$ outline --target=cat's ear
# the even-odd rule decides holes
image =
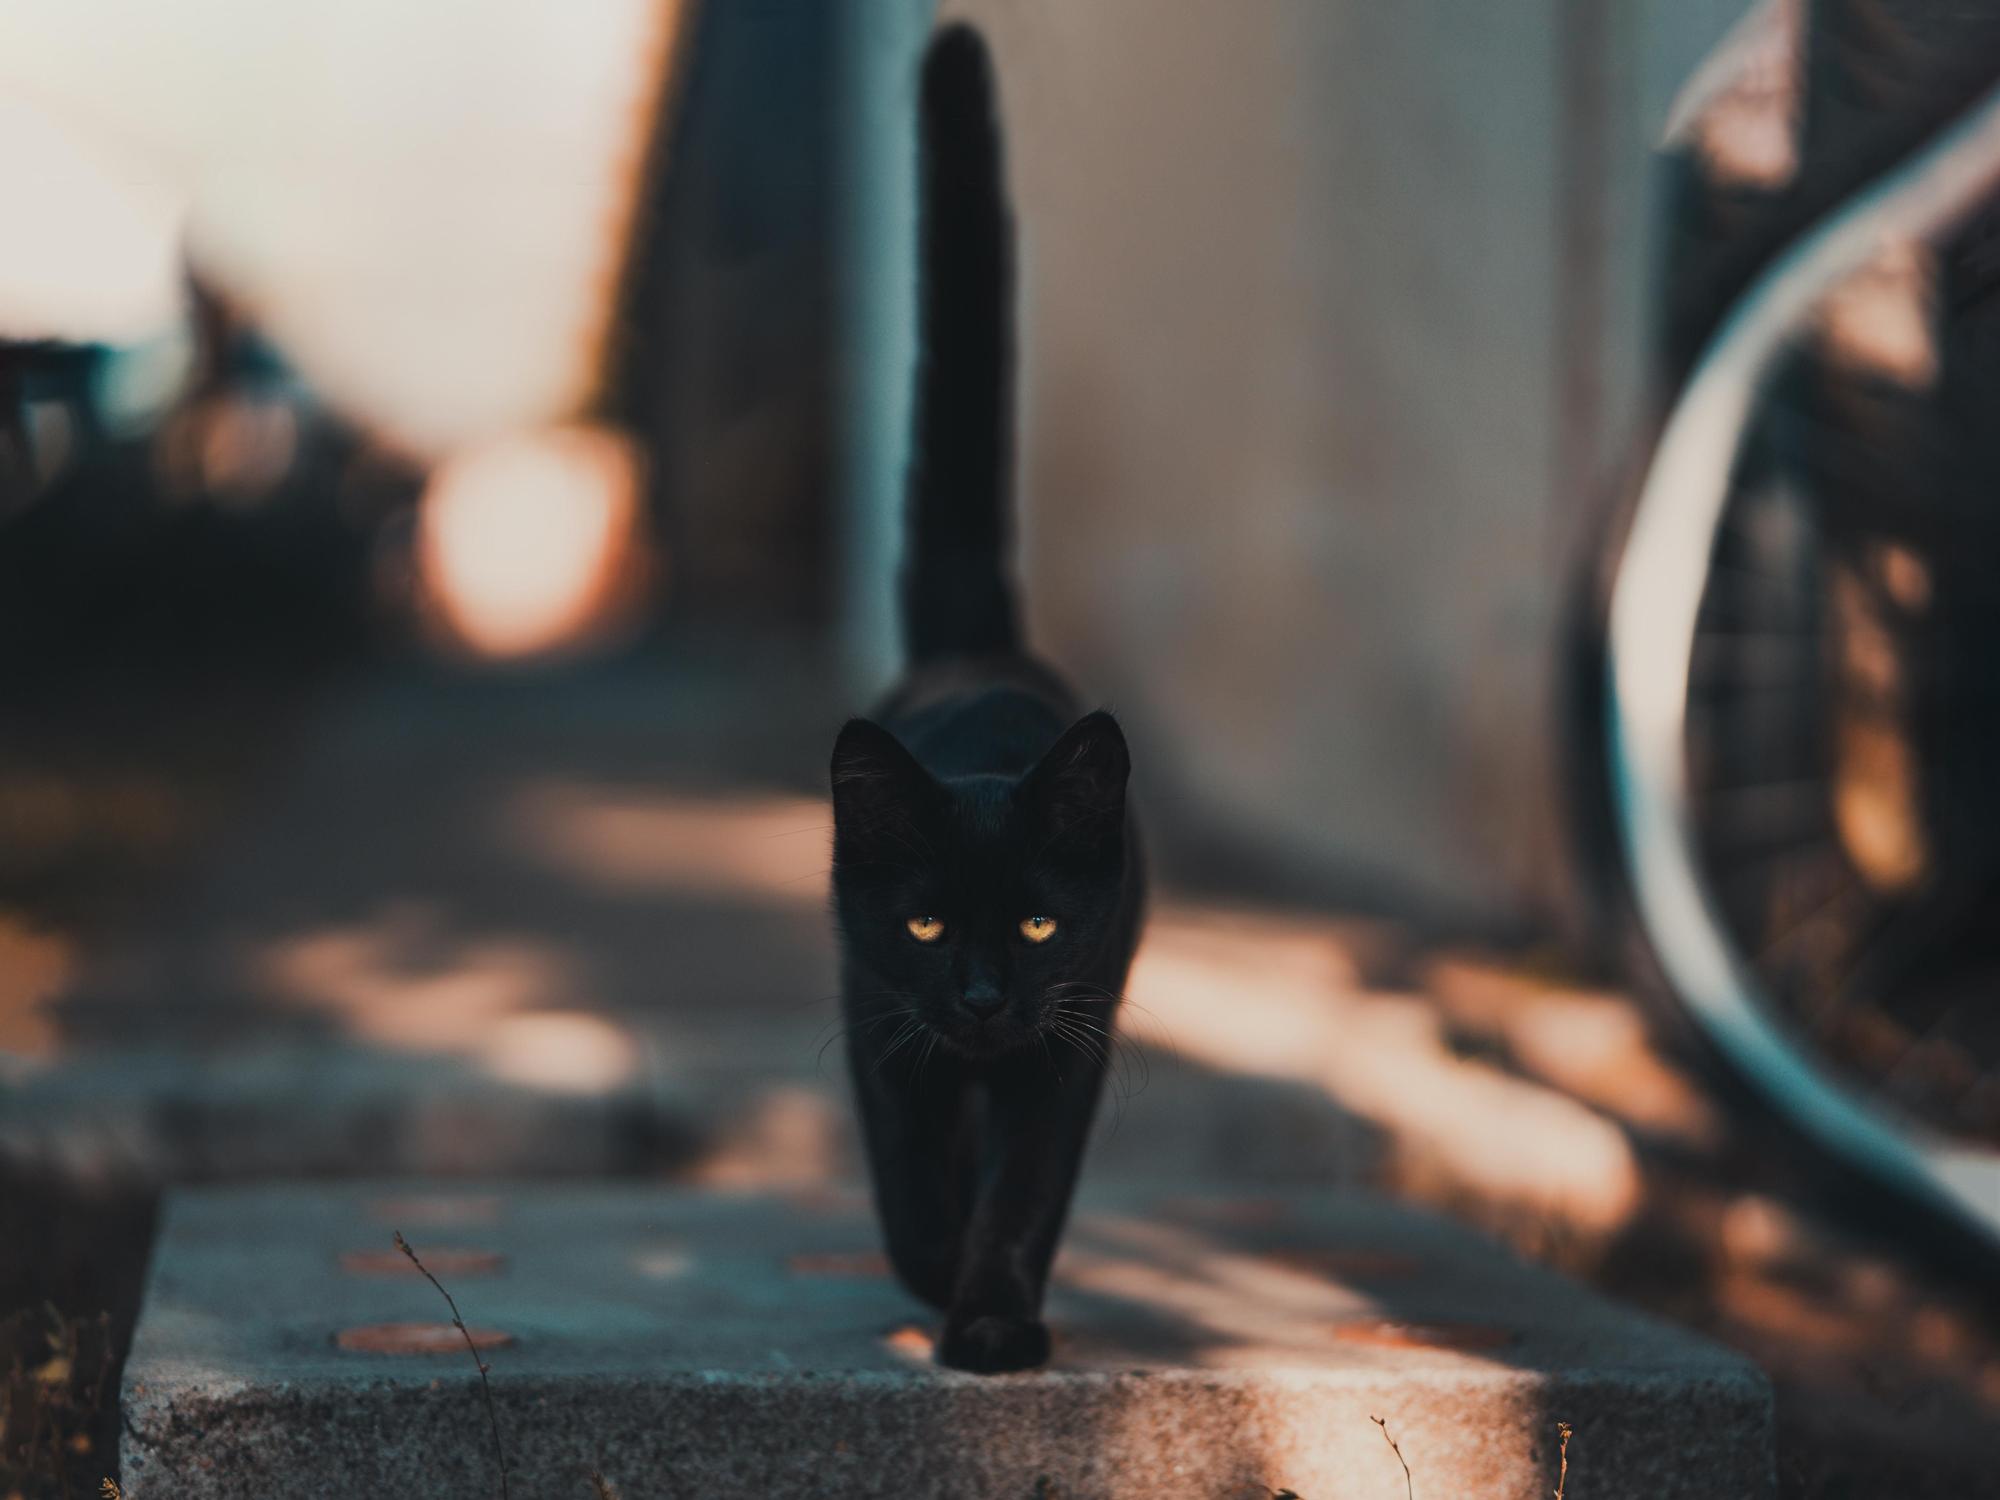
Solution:
[[[846,723],[837,738],[831,760],[830,773],[838,851],[850,855],[863,853],[876,842],[900,842],[907,848],[912,828],[920,828],[937,809],[943,790],[892,733],[870,720],[855,717]]]
[[[1068,728],[1022,782],[1019,794],[1049,832],[1051,853],[1091,854],[1114,849],[1123,836],[1126,787],[1131,766],[1125,738],[1114,717],[1101,710],[1087,715]]]

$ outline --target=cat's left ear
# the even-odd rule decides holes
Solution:
[[[1052,835],[1052,851],[1095,852],[1114,847],[1123,835],[1126,788],[1130,771],[1129,753],[1122,731],[1110,713],[1100,710],[1087,715],[1068,728],[1023,781],[1019,795],[1034,809]]]

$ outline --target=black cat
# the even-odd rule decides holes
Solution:
[[[871,720],[852,719],[839,734],[830,765],[836,823],[833,886],[841,938],[848,1048],[880,1217],[894,1269],[912,1292],[947,1313],[938,1360],[987,1373],[1036,1366],[1050,1353],[1040,1305],[1105,1073],[1121,991],[1140,928],[1143,893],[1139,853],[1126,808],[1128,750],[1118,724],[1104,711],[1080,716],[1065,685],[1023,647],[1004,556],[1011,477],[1012,249],[990,60],[978,33],[956,24],[932,42],[922,77],[922,351],[901,600],[908,672]]]

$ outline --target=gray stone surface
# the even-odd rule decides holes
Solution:
[[[866,1205],[852,1189],[822,1188],[785,1196],[627,1187],[439,1188],[380,1183],[187,1190],[170,1194],[124,1389],[126,1488],[138,1500],[177,1496],[488,1496],[499,1490],[478,1378],[463,1346],[424,1355],[351,1354],[335,1345],[343,1329],[443,1319],[439,1294],[415,1275],[343,1271],[343,1254],[386,1251],[398,1226],[439,1265],[469,1324],[512,1338],[487,1356],[514,1496],[589,1496],[595,1469],[623,1496],[984,1497],[1404,1495],[1403,1473],[1375,1417],[1396,1437],[1419,1496],[1546,1497],[1555,1485],[1558,1422],[1572,1424],[1568,1494],[1577,1497],[1753,1497],[1770,1493],[1770,1404],[1763,1378],[1740,1360],[1519,1263],[1461,1230],[1358,1195],[1235,1196],[1129,1188],[1090,1197],[1070,1235],[1050,1308],[1059,1348],[1051,1370],[989,1380],[940,1371],[926,1361],[928,1315],[882,1274]],[[451,1268],[462,1250],[499,1252],[498,1268]]]
[[[734,1183],[818,1177],[855,1165],[838,1038],[837,973],[826,905],[830,815],[820,796],[825,752],[844,707],[768,668],[727,679],[693,666],[673,672],[625,668],[532,684],[395,678],[362,682],[324,703],[292,760],[144,924],[84,952],[49,1006],[63,1043],[55,1057],[0,1077],[0,1160],[173,1182],[351,1174],[576,1176],[675,1173]],[[1171,1038],[1135,1012],[1126,1033],[1148,1047],[1143,1065],[1126,1059],[1094,1153],[1095,1170],[1190,1176],[1245,1164],[1266,1180],[1352,1180],[1368,1171],[1367,1134],[1317,1087],[1174,1060]]]
[[[201,1051],[173,1048],[91,1052],[10,1081],[0,1091],[0,1160],[87,1176],[126,1175],[170,1183],[329,1175],[591,1177],[673,1174],[734,1184],[780,1184],[860,1167],[839,1047],[814,1066],[808,1032],[771,1035],[769,1061],[683,1070],[654,1059],[640,1077],[603,1090],[564,1092],[521,1086],[445,1057],[403,1055],[339,1044]],[[1091,1149],[1093,1171],[1136,1177],[1201,1176],[1236,1168],[1260,1182],[1297,1184],[1359,1181],[1379,1159],[1370,1131],[1321,1090],[1290,1080],[1210,1072],[1152,1047],[1121,1056]]]
[[[406,1056],[335,1044],[200,1050],[170,1047],[89,1052],[24,1076],[0,1093],[0,1159],[86,1176],[125,1175],[168,1182],[353,1173],[572,1175],[663,1171],[697,1154],[701,1127],[686,1104],[637,1084],[598,1093],[561,1093],[516,1086],[438,1057]]]

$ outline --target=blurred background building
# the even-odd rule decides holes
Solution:
[[[1729,4],[1331,6],[1270,0],[1253,6],[956,7],[988,27],[1001,58],[1024,258],[1023,554],[1036,634],[1149,743],[1149,785],[1202,858],[1517,927],[1548,919],[1565,895],[1556,674],[1562,628],[1596,507],[1638,440],[1664,242],[1661,139],[1674,93],[1743,7]],[[401,571],[428,558],[464,591],[477,564],[411,543],[417,471],[502,432],[588,413],[637,439],[648,504],[576,525],[651,551],[636,613],[663,630],[837,646],[852,704],[885,677],[909,350],[910,65],[932,16],[924,4],[595,7],[588,21],[527,7],[333,7],[309,26],[210,0],[132,18],[112,4],[12,16],[8,32],[14,217],[48,231],[9,254],[17,334],[103,340],[97,353],[13,357],[39,515],[9,538],[23,560],[40,532],[95,533],[70,494],[122,452],[151,482],[115,485],[131,526],[261,537],[361,617],[397,613]],[[463,497],[534,476],[504,454],[437,511],[492,550],[536,505]],[[80,540],[73,574],[18,563],[79,607],[100,588],[110,549]],[[589,535],[522,549],[593,575]],[[500,633],[503,653],[574,626],[552,618]],[[221,591],[269,589],[273,563],[231,569]],[[147,588],[181,588],[150,540]],[[619,469],[628,458],[600,445],[576,461]],[[685,77],[671,110],[653,107],[666,75]]]

